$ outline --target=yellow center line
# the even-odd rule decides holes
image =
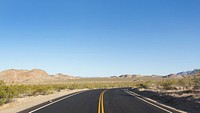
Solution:
[[[99,99],[98,106],[98,113],[104,113],[104,98],[103,100],[104,94],[106,90],[102,91],[104,92],[101,92]]]
[[[101,101],[101,97],[102,93],[101,93],[99,98],[98,109],[98,113],[100,113],[100,108],[101,104],[100,106]]]
[[[105,90],[104,91],[102,95],[102,103],[101,101],[102,109],[102,113],[104,113],[104,101],[103,103],[104,99],[103,100]]]

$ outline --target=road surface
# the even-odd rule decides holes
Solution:
[[[99,89],[82,92],[76,93],[62,97],[51,102],[47,102],[40,105],[35,106],[26,110],[19,112],[20,113],[181,113],[171,109],[163,107],[153,103],[151,103],[140,98],[140,97],[136,96],[131,93],[126,89],[123,89],[118,88],[114,89],[109,89],[103,90],[105,89]]]

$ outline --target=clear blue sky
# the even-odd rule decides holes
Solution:
[[[195,69],[200,67],[200,0],[0,0],[0,70],[13,68],[18,69],[27,69],[38,68],[46,70],[49,74],[54,74],[59,72],[74,75],[87,77],[96,76],[107,76],[125,74],[129,73],[132,74],[166,74]]]

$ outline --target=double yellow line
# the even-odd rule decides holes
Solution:
[[[100,95],[98,105],[98,113],[104,113],[104,100],[103,97],[104,99],[104,94],[106,90],[104,90]]]

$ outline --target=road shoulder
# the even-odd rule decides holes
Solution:
[[[170,111],[174,113],[188,113],[186,112],[172,107],[158,102],[154,100],[147,97],[141,95],[137,93],[136,93],[133,91],[126,89],[125,92],[126,92],[135,97],[136,97],[141,100],[154,106],[159,108],[170,112]]]

